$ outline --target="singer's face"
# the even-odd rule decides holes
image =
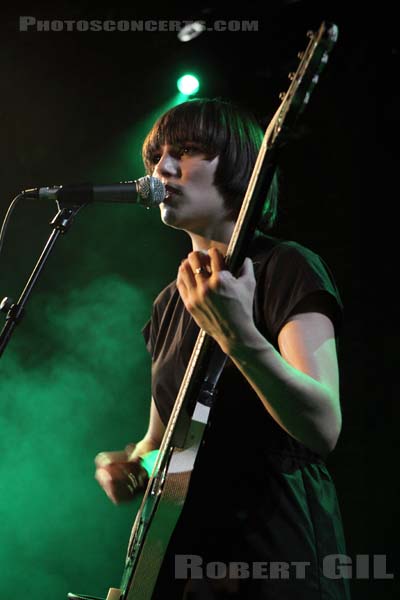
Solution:
[[[207,159],[203,151],[193,143],[189,143],[176,147],[167,144],[161,147],[154,155],[154,168],[153,175],[163,181],[166,186],[167,192],[166,198],[160,206],[162,221],[169,226],[212,239],[217,239],[219,230],[230,219],[228,215],[229,211],[225,206],[224,200],[214,184],[214,178],[218,162],[218,156],[211,160]]]

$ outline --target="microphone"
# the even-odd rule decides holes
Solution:
[[[95,185],[87,183],[81,184],[56,185],[47,187],[35,188],[25,190],[21,193],[30,198],[47,200],[45,199],[62,201],[67,204],[83,205],[95,202],[140,204],[149,207],[157,206],[165,199],[166,191],[164,184],[157,178],[149,176],[145,176],[136,180],[111,184],[101,185]]]

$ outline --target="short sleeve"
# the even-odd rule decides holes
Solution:
[[[260,282],[262,298],[260,307],[273,343],[277,343],[277,338],[281,329],[290,316],[298,312],[309,312],[314,310],[326,314],[332,321],[337,335],[341,325],[343,306],[339,293],[329,268],[319,255],[295,242],[284,242],[277,245],[272,253]]]
[[[146,348],[153,358],[160,330],[161,323],[166,309],[175,289],[175,282],[173,282],[165,288],[160,293],[155,299],[152,306],[152,311],[151,318],[146,322],[141,331],[144,339]]]
[[[152,356],[154,349],[154,329],[152,326],[152,319],[149,319],[143,327],[141,331],[145,341],[145,346],[148,351]]]

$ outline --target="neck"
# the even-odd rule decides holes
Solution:
[[[218,249],[225,256],[235,224],[234,222],[230,221],[223,225],[225,226],[220,231],[211,233],[207,235],[195,233],[187,231],[187,232],[191,239],[192,243],[192,247],[194,251],[207,251],[209,248],[214,247]]]

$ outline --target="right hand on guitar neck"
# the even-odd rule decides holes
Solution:
[[[155,448],[151,446],[147,443],[143,441],[136,444],[130,444],[122,451],[114,451],[102,452],[97,455],[95,459],[96,470],[95,474],[95,478],[113,503],[118,504],[131,501],[138,491],[142,490],[147,485],[148,479],[148,474],[141,464],[140,460],[143,455]]]

